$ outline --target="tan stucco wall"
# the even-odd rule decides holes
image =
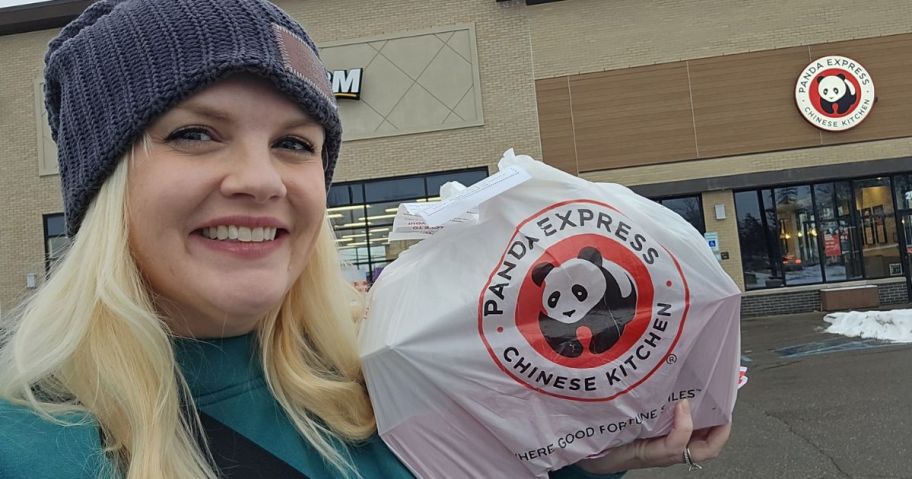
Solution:
[[[865,2],[850,0],[760,0],[747,2],[724,0],[566,0],[528,8],[536,79],[738,53],[911,32],[912,3],[905,0],[881,0]]]

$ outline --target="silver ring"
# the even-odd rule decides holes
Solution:
[[[699,470],[703,469],[703,467],[693,461],[691,453],[689,447],[685,447],[683,454],[684,464],[688,465],[688,471]]]

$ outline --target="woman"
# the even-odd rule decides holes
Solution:
[[[324,203],[342,136],[334,100],[315,47],[303,29],[276,7],[262,0],[103,0],[92,5],[51,42],[46,59],[46,100],[52,131],[57,142],[71,249],[43,287],[14,315],[0,349],[0,478],[98,478],[332,477],[405,478],[412,477],[378,438],[357,355],[350,305],[356,294],[341,275]],[[689,412],[683,402],[676,410],[675,427],[667,437],[633,444],[558,472],[551,477],[598,477],[628,468],[681,464],[686,445],[695,461],[715,457],[728,437],[727,426],[692,436]]]

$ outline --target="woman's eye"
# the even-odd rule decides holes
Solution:
[[[306,152],[311,153],[315,151],[311,144],[305,141],[296,138],[290,137],[280,139],[277,143],[276,141],[275,147],[287,149],[299,152]]]
[[[166,141],[212,141],[213,139],[207,130],[200,128],[186,128],[175,131],[167,137]]]

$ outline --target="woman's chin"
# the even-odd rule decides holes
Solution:
[[[225,318],[235,318],[240,321],[258,321],[281,304],[284,296],[284,292],[278,294],[271,292],[262,292],[262,294],[251,294],[248,292],[242,295],[227,296],[217,304]]]

